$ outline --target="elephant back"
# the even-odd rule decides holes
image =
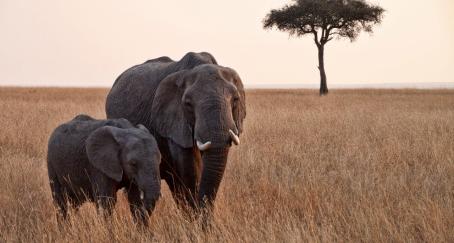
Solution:
[[[217,64],[217,62],[211,54],[205,52],[199,53],[189,52],[180,61],[176,62],[168,57],[161,57],[149,60],[144,63],[131,67],[120,75],[114,83],[107,97],[106,104],[106,112],[107,118],[125,118],[134,124],[144,124],[150,131],[154,130],[151,123],[151,110],[156,92],[162,80],[172,74],[182,70],[188,70],[204,64]]]

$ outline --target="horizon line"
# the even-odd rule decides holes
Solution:
[[[328,85],[328,89],[454,89],[454,82],[423,82],[401,83],[385,83],[333,83]],[[254,83],[250,84],[244,84],[244,89],[319,89],[319,84],[313,83]],[[103,86],[95,85],[91,86],[65,85],[15,85],[5,84],[7,85],[0,84],[0,88],[82,88],[97,88],[104,89],[113,87],[111,86]]]

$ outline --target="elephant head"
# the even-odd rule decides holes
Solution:
[[[245,96],[242,81],[236,72],[232,69],[211,64],[204,64],[191,69],[179,71],[165,78],[161,83],[156,92],[152,107],[152,127],[162,136],[170,139],[177,144],[185,148],[192,148],[201,152],[203,165],[203,169],[199,187],[198,201],[204,206],[206,201],[210,203],[214,200],[225,169],[229,149],[232,144],[238,145],[240,142],[239,137],[243,129],[243,121],[246,115]]]
[[[110,126],[106,126],[99,128],[90,134],[86,141],[85,147],[89,161],[94,167],[116,182],[121,182],[125,176],[131,182],[136,184],[139,189],[142,192],[140,196],[145,209],[150,213],[154,208],[156,202],[160,195],[160,178],[159,165],[161,158],[156,141],[144,126],[138,124],[137,128],[129,128],[125,129]]]

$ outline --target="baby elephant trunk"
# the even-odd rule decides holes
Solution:
[[[160,186],[155,186],[150,189],[143,192],[143,196],[142,198],[144,207],[150,216],[155,207],[157,202],[159,199],[161,195],[160,188]]]

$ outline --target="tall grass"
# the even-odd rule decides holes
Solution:
[[[121,191],[114,215],[107,224],[97,214],[93,205],[85,204],[78,213],[72,211],[69,223],[60,229],[56,222],[46,171],[46,148],[49,134],[60,123],[71,119],[80,112],[104,119],[104,101],[108,90],[98,89],[34,89],[0,88],[0,242],[109,242],[113,240],[123,242],[220,242],[359,242],[454,242],[454,91],[445,90],[431,91],[403,90],[356,90],[334,91],[327,97],[319,98],[314,91],[247,91],[248,114],[241,145],[232,149],[226,171],[216,203],[215,218],[211,228],[205,232],[197,222],[188,221],[176,207],[167,188],[163,188],[163,195],[152,217],[149,230],[141,231],[133,225],[126,200]]]

